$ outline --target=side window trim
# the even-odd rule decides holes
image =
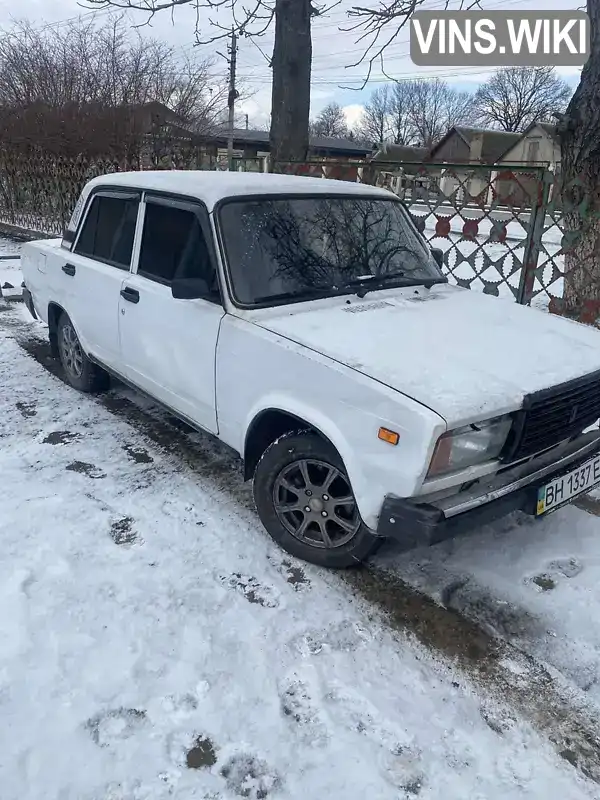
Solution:
[[[144,191],[140,203],[140,213],[138,217],[138,228],[134,242],[131,272],[157,284],[169,287],[170,283],[153,276],[149,276],[139,272],[139,263],[146,212],[146,208],[149,203],[161,206],[176,208],[193,213],[199,221],[206,243],[211,264],[216,276],[219,289],[219,303],[223,304],[223,290],[220,272],[216,255],[214,236],[210,221],[209,211],[205,203],[184,197],[180,198],[171,195],[167,196],[149,191]]]
[[[70,247],[70,252],[83,258],[87,258],[98,263],[102,263],[120,270],[125,273],[131,272],[135,251],[136,236],[138,231],[137,227],[140,223],[140,210],[142,198],[142,192],[127,188],[122,190],[105,187],[100,187],[91,192],[86,201],[86,205],[78,224],[76,233]],[[128,269],[107,259],[80,254],[75,252],[85,224],[91,209],[93,202],[96,197],[106,197],[127,200],[134,200],[138,201],[138,212],[131,259]]]
[[[135,233],[133,242],[131,259],[129,273],[133,275],[137,274],[142,239],[146,205],[145,200],[145,193],[141,192],[140,201],[138,206],[138,210]]]

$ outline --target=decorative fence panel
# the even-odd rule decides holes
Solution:
[[[388,188],[403,200],[420,230],[433,246],[444,251],[444,271],[450,280],[458,285],[558,313],[564,313],[587,322],[600,324],[600,266],[600,219],[591,210],[585,186],[564,186],[560,177],[542,167],[494,165],[378,162],[374,163],[290,163],[278,164],[277,172],[350,180]],[[574,303],[572,294],[583,301]]]
[[[600,259],[600,221],[591,213],[583,186],[563,187],[558,177],[540,167],[467,164],[338,162],[322,161],[278,163],[272,167],[274,172],[364,183],[390,189],[402,199],[425,238],[444,253],[444,270],[450,281],[464,287],[560,313],[570,313],[593,323],[600,318],[600,275],[594,266]],[[71,160],[40,154],[31,158],[0,148],[0,222],[48,235],[60,236],[84,184],[95,175],[144,168],[144,158]],[[197,153],[184,158],[175,154],[161,161],[160,168],[228,169],[228,162]],[[262,171],[265,167],[263,159],[235,159],[231,167],[237,171]],[[574,314],[571,294],[584,299]]]
[[[70,160],[53,157],[16,155],[0,150],[0,222],[26,230],[52,235],[61,235],[68,221],[83,187],[90,178],[133,167],[129,164],[120,163],[107,159],[90,162],[83,159]]]
[[[442,164],[406,164],[400,179],[392,180],[390,186],[404,201],[419,228],[432,245],[444,251],[444,267],[449,279],[466,288],[477,289],[495,296],[503,296],[523,303],[525,275],[535,262],[539,248],[540,218],[543,202],[543,169],[519,168],[508,172],[486,165]]]
[[[29,231],[54,236],[60,236],[69,220],[82,189],[89,180],[100,175],[123,171],[137,171],[149,163],[143,156],[117,160],[108,157],[100,159],[68,159],[40,154],[32,156],[16,154],[0,147],[0,222]],[[174,154],[161,159],[159,164],[149,164],[150,169],[179,169],[228,170],[228,162],[213,157],[192,153]],[[233,168],[242,171],[257,171],[262,169],[262,159],[237,159]]]

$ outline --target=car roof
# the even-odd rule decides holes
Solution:
[[[380,196],[386,198],[391,197],[389,191],[364,184],[318,178],[260,173],[163,170],[165,171],[148,171],[112,173],[94,178],[88,185],[88,189],[100,186],[107,187],[111,186],[172,193],[195,198],[204,202],[210,210],[221,200],[238,196],[255,195],[294,195],[311,194]]]

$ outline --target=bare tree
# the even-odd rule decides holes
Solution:
[[[481,85],[474,97],[481,123],[512,132],[521,131],[534,121],[547,121],[551,119],[554,112],[563,112],[572,93],[568,84],[557,75],[553,67],[513,67],[499,70],[487,81]]]
[[[422,78],[385,85],[375,90],[366,104],[358,130],[359,137],[380,144],[386,141],[392,141],[396,144],[429,146],[442,137],[451,126],[471,124],[474,120],[473,99],[470,94],[454,90],[445,82],[439,79],[431,81]]]
[[[565,217],[567,246],[564,303],[565,312],[596,323],[600,318],[600,32],[600,0],[585,0],[590,23],[590,55],[582,70],[580,82],[568,105],[559,127],[561,145],[562,200],[567,212]],[[426,5],[426,0],[381,0],[371,5],[355,5],[348,12],[354,29],[360,32],[364,47],[361,63],[367,64],[367,79],[375,64],[384,59],[386,49],[397,37],[413,13]],[[445,8],[466,8],[485,4],[486,0],[446,0]]]
[[[561,141],[561,169],[563,184],[562,200],[566,212],[565,261],[564,301],[566,314],[597,323],[600,313],[600,27],[600,0],[587,0],[587,10],[590,20],[590,55],[582,70],[580,82],[559,125]]]
[[[414,107],[413,86],[413,82],[399,82],[394,85],[391,101],[391,107],[390,111],[391,115],[390,125],[392,134],[394,144],[411,145],[416,142],[417,136],[412,118],[412,112]]]
[[[438,78],[433,80],[417,79],[409,83],[405,88],[406,96],[409,100],[407,114],[413,131],[413,135],[419,145],[430,147],[436,142],[454,125],[467,125],[474,121],[473,98],[469,93],[456,91],[445,82]]]
[[[310,0],[275,0],[275,38],[271,63],[273,74],[270,139],[270,151],[274,161],[287,160],[304,160],[308,157],[309,133],[310,89],[312,58],[311,17],[316,11]],[[258,5],[264,4],[266,0],[256,0]]]
[[[373,144],[381,145],[390,137],[393,112],[392,105],[394,97],[390,86],[385,85],[374,90],[369,99],[365,104],[361,117],[356,129],[356,134],[360,139]]]
[[[336,103],[330,103],[324,107],[318,115],[316,119],[311,125],[311,133],[316,136],[322,136],[343,139],[348,138],[349,134],[348,126],[344,112],[341,106]]]
[[[154,101],[162,102],[186,120],[205,113],[208,106],[217,106],[219,101],[211,100],[217,87],[210,80],[211,60],[190,57],[180,60],[174,49],[157,40],[131,36],[124,32],[121,18],[114,18],[101,27],[92,22],[75,21],[62,30],[36,29],[27,22],[18,23],[9,35],[0,39],[0,105],[25,106],[38,101],[57,108],[70,103],[98,102],[113,106]]]
[[[182,61],[173,49],[158,41],[130,35],[117,17],[100,26],[90,22],[76,21],[61,30],[36,29],[26,22],[18,23],[9,35],[0,39],[0,111],[4,138],[67,154],[95,150],[123,149],[133,138],[167,123],[192,129],[196,133],[205,132],[213,126],[226,102],[224,88],[215,84],[210,72],[210,60],[191,57]]]
[[[260,37],[275,23],[274,49],[270,63],[273,73],[271,130],[270,128],[271,150],[274,160],[303,160],[307,158],[310,102],[310,82],[312,57],[311,18],[325,12],[310,0],[254,0],[247,6],[245,0],[87,0],[88,6],[99,8],[115,7],[136,10],[146,15],[146,22],[150,22],[158,12],[174,12],[177,8],[186,5],[194,9],[196,17],[194,35],[199,42],[214,41],[228,37],[232,29],[241,36]],[[234,25],[223,25],[212,18],[204,19],[212,10],[228,13]],[[212,27],[212,36],[202,36],[201,27],[207,20]],[[336,5],[340,0],[332,0],[332,5]]]

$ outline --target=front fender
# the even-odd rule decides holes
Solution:
[[[304,423],[317,431],[335,447],[347,468],[348,463],[352,460],[350,445],[338,424],[334,423],[332,419],[317,408],[298,398],[278,393],[273,393],[262,398],[251,410],[246,419],[244,429],[244,438],[245,440],[255,420],[267,411],[280,411],[297,418],[300,423]]]
[[[310,403],[293,396],[275,393],[264,397],[249,413],[245,425],[245,437],[256,419],[265,412],[274,410],[287,413],[318,432],[333,445],[341,457],[352,486],[362,518],[368,527],[375,529],[383,500],[387,493],[402,493],[403,485],[413,484],[422,471],[422,465],[416,458],[408,456],[407,450],[402,454],[400,449],[383,442],[377,436],[380,427],[388,427],[393,430],[401,429],[398,420],[382,417],[381,408],[376,407],[371,412],[344,399],[337,402],[335,419]],[[440,419],[439,428],[441,432],[445,427]]]
[[[359,372],[242,319],[227,315],[221,327],[218,344],[216,393],[221,438],[240,453],[244,454],[246,437],[255,419],[266,410],[278,410],[287,413],[311,426],[332,443],[344,462],[363,520],[374,529],[385,494],[408,498],[417,493],[425,476],[435,442],[446,429],[445,421],[429,408]],[[386,427],[398,433],[401,439],[396,447],[378,439],[379,427]]]

